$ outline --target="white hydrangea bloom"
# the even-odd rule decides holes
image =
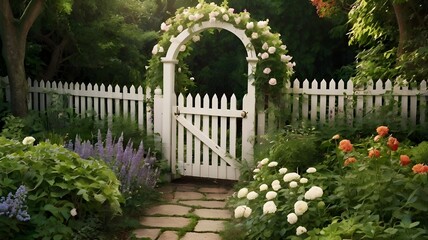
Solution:
[[[238,192],[238,193],[237,197],[240,198],[246,197],[248,193],[248,188],[241,188]]]
[[[315,169],[317,168],[311,167],[307,169],[306,172],[309,173],[314,173],[318,170]]]
[[[289,170],[286,168],[280,168],[279,171],[280,174],[284,174]]]
[[[272,186],[277,185],[281,184],[280,183],[280,181],[278,180],[274,180],[271,184]]]
[[[246,197],[247,197],[248,200],[252,200],[258,197],[258,193],[254,192],[256,191],[252,191],[248,193]]]
[[[181,33],[183,31],[183,27],[184,26],[180,25],[177,27],[177,31]]]
[[[186,49],[186,45],[182,45],[179,50],[180,52],[184,52]]]
[[[300,200],[298,201],[294,204],[294,208],[295,214],[299,216],[304,214],[308,209],[308,205],[307,202]]]
[[[244,214],[246,206],[245,205],[241,205],[237,207],[236,207],[234,211],[234,217],[236,218],[240,218],[244,216]]]
[[[273,191],[269,191],[265,194],[267,195],[265,196],[267,200],[271,200],[277,197],[277,192]]]
[[[262,186],[261,184],[259,188],[260,190],[261,191],[266,191],[268,189],[268,185],[266,184],[262,184]]]
[[[274,202],[273,201],[270,201],[266,202],[263,206],[263,214],[274,213],[277,211],[277,208]]]
[[[295,181],[291,181],[289,184],[289,187],[292,188],[296,188],[298,185],[299,184]]]
[[[253,210],[249,207],[246,207],[243,215],[246,219],[247,218],[251,215],[252,211]]]
[[[307,178],[301,178],[300,181],[300,183],[305,184],[309,181],[308,180]]]
[[[295,213],[291,213],[287,215],[287,220],[289,224],[295,224],[297,222],[298,218],[298,217]]]
[[[274,167],[278,165],[278,162],[274,161],[273,161],[269,163],[268,166],[269,167]]]
[[[269,20],[265,20],[267,21],[258,21],[257,24],[258,29],[259,28],[263,28],[267,27],[268,23]]]
[[[285,174],[283,178],[284,183],[285,182],[289,182],[294,180],[298,180],[300,179],[300,175],[294,172],[290,172],[290,173]]]
[[[298,236],[302,234],[307,232],[307,229],[305,227],[301,226],[299,226],[298,228],[297,226],[296,233],[297,237]]]
[[[267,164],[269,161],[269,159],[267,158],[265,158],[259,162],[261,163],[259,164],[263,165]]]
[[[312,186],[305,194],[305,199],[309,200],[313,200],[315,199],[323,196],[323,192],[322,188],[321,188],[317,186]]]
[[[246,24],[246,28],[249,29],[249,30],[254,28],[254,23],[253,22],[249,22]]]
[[[31,145],[35,142],[35,138],[31,136],[28,136],[24,138],[22,142],[22,144],[27,145]]]
[[[281,185],[279,184],[275,184],[277,185],[272,185],[272,189],[275,191],[279,191],[277,190],[281,189]]]
[[[195,35],[192,37],[192,41],[195,42],[201,41],[200,40],[200,36],[199,35]]]
[[[261,171],[259,170],[261,169],[257,168],[253,170],[253,173],[257,173]]]
[[[264,59],[262,60],[269,58],[269,54],[266,52],[265,52],[261,54],[261,59]]]
[[[76,208],[74,208],[70,210],[70,215],[73,216],[73,217],[77,215],[77,211]]]
[[[258,39],[259,36],[257,32],[253,32],[251,36],[252,39]]]

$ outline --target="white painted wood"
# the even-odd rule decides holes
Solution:
[[[421,82],[419,90],[422,94],[419,97],[420,104],[419,107],[420,123],[425,123],[426,121],[426,113],[428,97],[427,84],[427,83],[425,80]]]
[[[227,132],[228,128],[227,123],[227,118],[221,115],[220,120],[220,147],[228,152],[227,149]],[[218,178],[223,179],[227,179],[227,166],[225,162],[223,161],[219,161],[219,163]],[[220,107],[222,110],[227,109],[228,102],[226,96],[223,94],[221,98],[221,105]]]
[[[213,178],[218,178],[219,174],[219,162],[220,160],[218,154],[210,148],[209,153],[210,151],[211,158],[210,156],[209,168],[209,172],[208,177]],[[210,137],[213,142],[217,147],[219,143],[219,131],[218,133],[219,126],[219,117],[215,116],[211,116],[211,135]],[[216,94],[212,97],[211,104],[211,108],[215,110],[219,109],[219,104],[217,95]],[[210,146],[206,144],[208,147]]]
[[[125,119],[129,117],[129,108],[128,110],[129,104],[129,100],[125,99],[122,101],[123,107],[122,105],[123,113],[122,115]],[[128,94],[128,90],[127,86],[124,86],[123,89],[123,95]]]
[[[369,114],[373,109],[373,96],[369,95],[365,95],[364,98],[365,110],[365,114]],[[366,86],[366,93],[373,92],[374,88],[373,89],[374,84],[372,80],[370,80]]]
[[[157,134],[159,134],[160,136],[164,135],[162,134],[163,114],[163,106],[164,108],[162,91],[160,88],[156,88],[154,92],[155,96],[154,94],[153,113],[153,114],[154,133]]]
[[[293,96],[293,100],[292,115],[292,119],[300,119],[299,112],[301,108],[300,107],[300,98],[297,96]],[[298,89],[300,84],[298,80],[296,79],[293,83],[293,89]],[[304,118],[303,115],[302,117]]]
[[[316,124],[316,122],[318,118],[318,110],[319,112],[318,105],[318,95],[311,95],[311,102],[310,113],[311,111],[310,119],[312,124]],[[314,90],[320,91],[318,89],[318,82],[315,80],[313,80],[311,84],[311,88],[309,89],[303,89],[306,90],[307,92],[311,92]],[[320,93],[319,91],[318,93]]]
[[[193,145],[194,141],[193,134],[186,126],[185,130],[186,134],[186,142],[185,140],[186,148],[186,154],[184,172],[183,174],[186,175],[193,176],[192,171],[192,165],[194,161],[193,154]],[[193,98],[191,94],[188,94],[185,105],[187,107],[193,107]],[[182,115],[185,116],[185,117],[188,123],[192,124],[193,127],[193,115],[189,114]]]
[[[106,117],[106,107],[107,109],[106,102],[106,98],[104,97],[102,97],[106,95],[107,94],[103,94],[100,99],[100,117],[101,119],[105,119]],[[100,91],[106,93],[106,88],[104,84],[101,84],[100,89]]]
[[[154,124],[153,122],[154,116],[153,117],[154,111],[152,107],[152,92],[150,87],[146,87],[146,94],[144,99],[146,103],[146,105],[143,100],[139,100],[138,103],[137,110],[138,108],[138,124],[140,129],[144,129],[144,122],[146,127],[145,129],[148,135],[152,135],[153,134]],[[141,86],[137,88],[137,95],[142,95],[144,94],[143,89]],[[144,104],[146,107],[146,111],[144,111]],[[144,114],[145,112],[146,119],[144,119]]]
[[[326,118],[327,100],[327,96],[323,94],[324,95],[319,96],[319,111],[320,121],[324,123],[326,122]],[[323,79],[321,82],[320,90],[322,91],[319,91],[323,93],[327,92],[327,84],[325,80]]]
[[[201,176],[209,176],[210,166],[209,161],[210,163],[210,152],[208,146],[204,144],[202,144],[202,151]],[[204,135],[209,136],[210,122],[210,118],[208,115],[204,115],[203,117],[202,115],[202,131]],[[205,108],[209,108],[210,106],[210,100],[208,95],[206,94],[203,99],[203,107]]]
[[[198,138],[194,138],[194,161],[192,167],[192,176],[204,177],[202,176],[201,175],[201,142]],[[194,108],[197,109],[203,109],[201,103],[201,98],[199,94],[197,94],[195,98],[194,104]],[[195,128],[200,130],[201,128],[201,116],[199,115],[194,115],[194,124]]]
[[[328,96],[328,111],[327,109],[328,119],[329,124],[331,127],[334,123],[336,115],[336,96]],[[334,80],[330,80],[329,85],[329,90],[336,89],[336,84]]]
[[[299,96],[301,96],[302,106],[302,119],[304,120],[308,120],[309,118],[309,99],[307,94],[301,94],[303,95],[295,94],[293,96],[294,99],[299,99]],[[306,78],[303,82],[303,89],[309,89],[309,82]],[[293,87],[293,91],[298,91],[299,87],[299,82],[296,83],[297,78],[294,82]],[[299,118],[294,118],[293,120],[294,122],[298,121]],[[293,108],[295,107],[299,107],[297,106],[293,106]]]
[[[238,143],[237,134],[237,118],[229,118],[229,139],[228,143],[229,145],[228,150],[229,148],[229,154],[230,154],[232,158],[236,159],[237,155],[236,154],[236,147]],[[234,180],[238,178],[237,175],[238,169],[234,168],[229,165],[227,167],[227,173],[226,175],[227,179]],[[237,109],[237,100],[235,95],[233,94],[230,99],[230,109],[236,111]]]
[[[81,116],[84,116],[86,113],[86,98],[84,97],[79,97],[80,99],[80,110],[79,112]],[[84,92],[86,92],[86,87],[84,83],[81,83],[80,85],[80,89],[79,93]]]

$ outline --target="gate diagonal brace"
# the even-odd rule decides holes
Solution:
[[[176,120],[188,130],[203,143],[207,146],[221,158],[225,161],[231,166],[237,168],[237,161],[229,157],[227,151],[219,146],[201,131],[195,127],[194,126],[194,125],[181,115],[175,115]]]

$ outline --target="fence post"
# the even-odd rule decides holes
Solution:
[[[162,123],[163,111],[163,100],[162,89],[159,88],[161,87],[157,87],[154,91],[153,116],[153,120],[154,128],[155,138],[160,141],[160,137],[162,134]]]

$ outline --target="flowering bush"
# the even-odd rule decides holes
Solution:
[[[230,23],[239,29],[244,29],[246,34],[251,40],[251,46],[246,46],[246,48],[252,48],[257,52],[259,61],[255,73],[255,82],[256,88],[261,94],[269,93],[273,96],[281,90],[285,83],[293,73],[294,63],[291,56],[287,55],[288,50],[283,44],[279,34],[272,33],[268,24],[270,20],[260,21],[254,21],[248,12],[235,13],[233,8],[229,8],[225,1],[220,7],[214,3],[207,3],[202,0],[194,7],[182,8],[177,11],[175,16],[167,20],[161,24],[162,37],[152,50],[153,56],[150,61],[147,74],[147,78],[153,87],[162,86],[162,68],[161,57],[165,56],[166,52],[174,38],[187,28],[192,29],[192,27],[205,21],[214,22],[218,21]],[[177,78],[178,82],[188,80],[188,82],[181,85],[191,84],[188,79],[189,71],[187,66],[183,60],[192,51],[191,43],[196,42],[200,40],[200,35],[194,35],[188,43],[180,48],[180,53],[178,57]],[[271,87],[277,85],[279,87]]]
[[[238,226],[242,227],[246,233],[245,239],[283,239],[287,236],[299,236],[305,233],[311,228],[322,226],[326,220],[325,213],[324,202],[322,201],[324,192],[322,187],[313,184],[317,182],[318,174],[316,168],[308,168],[304,175],[296,172],[290,172],[285,168],[279,167],[277,162],[265,158],[258,163],[258,167],[254,171],[254,180],[248,183],[246,187],[241,188],[230,202],[235,207],[234,216]]]

